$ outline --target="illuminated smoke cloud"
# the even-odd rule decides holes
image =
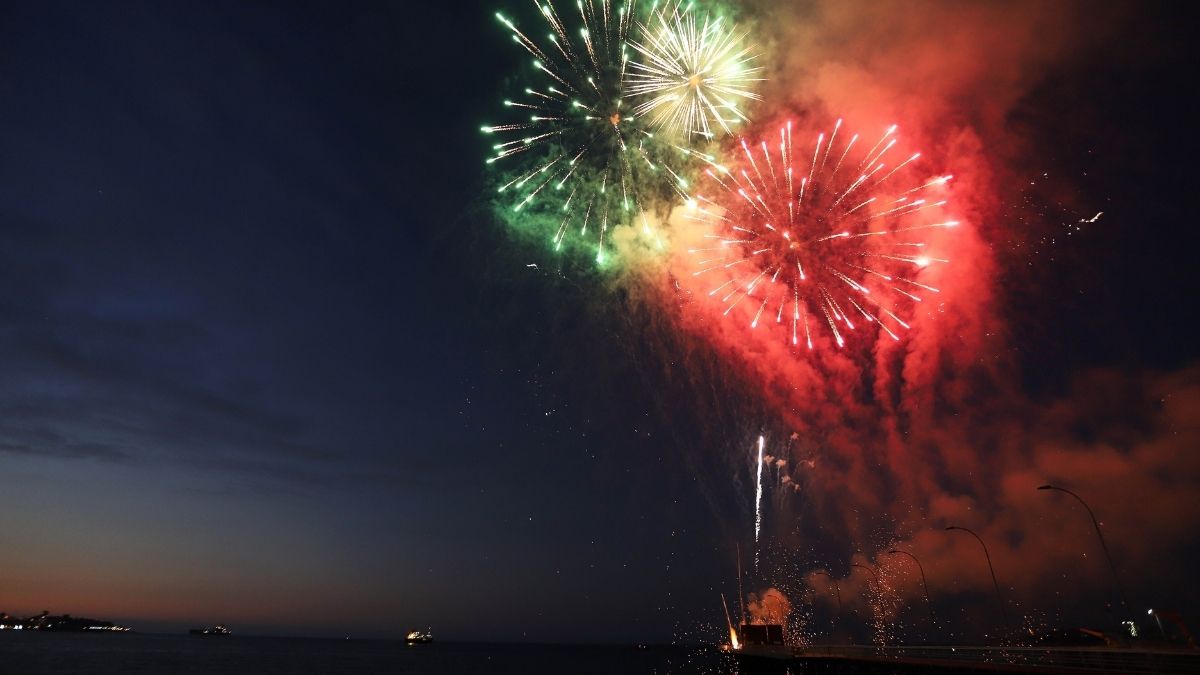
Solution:
[[[839,349],[858,332],[872,339],[877,332],[896,342],[907,329],[913,303],[936,300],[941,290],[922,281],[928,267],[950,263],[936,247],[942,231],[959,226],[942,195],[951,175],[913,177],[921,153],[898,150],[897,125],[888,126],[874,142],[843,128],[839,118],[830,131],[812,132],[801,130],[798,144],[790,119],[768,136],[749,143],[744,136],[729,158],[709,163],[705,181],[682,216],[685,221],[704,230],[702,246],[686,249],[693,260],[693,271],[678,278],[703,311],[715,312],[788,343],[796,352],[814,349],[824,331]]]
[[[754,624],[772,624],[785,625],[792,610],[791,603],[783,592],[776,588],[772,587],[758,593],[749,592],[746,606],[750,622]]]
[[[1010,132],[1006,117],[1048,70],[1084,58],[1116,33],[1122,9],[1081,3],[928,3],[847,1],[804,3],[759,0],[747,4],[763,50],[762,97],[751,120],[737,129],[749,142],[775,137],[788,122],[808,133],[807,148],[841,116],[843,130],[885,130],[898,123],[904,145],[900,161],[922,152],[912,168],[921,179],[952,175],[935,196],[950,208],[938,222],[956,221],[956,227],[930,229],[922,242],[948,263],[923,265],[914,281],[939,290],[891,311],[907,325],[886,324],[897,340],[841,301],[827,316],[814,297],[803,313],[820,319],[808,325],[796,319],[795,290],[790,313],[781,289],[755,285],[727,314],[696,282],[697,250],[711,248],[714,229],[682,204],[665,220],[651,213],[648,227],[665,241],[662,249],[645,247],[634,228],[618,228],[610,240],[635,273],[619,281],[629,303],[664,325],[663,351],[677,379],[701,371],[714,380],[752,383],[754,403],[727,403],[729,412],[707,418],[707,425],[725,424],[747,409],[762,413],[744,437],[706,451],[728,450],[733,471],[715,477],[746,497],[740,536],[752,536],[755,521],[757,454],[747,452],[764,426],[794,436],[787,448],[772,443],[763,459],[763,539],[875,567],[884,577],[880,592],[915,599],[922,591],[912,568],[884,558],[892,546],[920,555],[935,593],[980,593],[992,586],[975,540],[942,530],[952,524],[974,528],[989,542],[999,578],[1013,603],[1057,592],[1066,573],[1079,597],[1110,586],[1104,566],[1096,563],[1095,536],[1078,512],[1034,487],[1056,481],[1103,502],[1099,513],[1121,568],[1182,579],[1170,548],[1200,525],[1191,501],[1200,482],[1200,458],[1190,450],[1200,443],[1200,369],[1150,374],[1082,372],[1074,392],[1038,402],[1021,390],[1005,307],[1005,292],[1022,277],[995,251],[1023,233],[1002,212],[1028,168],[1029,141]],[[847,603],[868,595],[862,570],[844,579]],[[719,399],[711,382],[673,383],[674,390]],[[723,157],[746,156],[736,138],[726,138]],[[701,276],[724,280],[744,278],[716,269]],[[849,298],[864,295],[835,274]],[[835,329],[856,338],[837,349]],[[844,320],[857,314],[865,319],[851,331]],[[881,617],[895,608],[879,600]],[[705,360],[715,351],[721,368]],[[861,307],[878,320],[881,310]]]
[[[1016,601],[1043,593],[1069,568],[1081,595],[1106,584],[1103,565],[1072,565],[1071,556],[1094,549],[1094,534],[1071,512],[1033,488],[1046,481],[1060,481],[1086,494],[1105,496],[1104,525],[1125,547],[1123,565],[1169,572],[1171,556],[1161,555],[1197,525],[1185,500],[1200,483],[1197,464],[1183,449],[1200,435],[1186,416],[1200,407],[1195,371],[1147,376],[1098,372],[1081,374],[1080,390],[1046,408],[1021,392],[1008,334],[1001,281],[1020,271],[1003,269],[994,248],[1012,237],[1000,210],[1024,169],[1018,153],[1028,142],[1005,129],[1005,116],[1051,65],[1081,58],[1112,35],[1120,17],[1079,4],[930,4],[845,2],[753,3],[769,51],[763,100],[753,124],[741,130],[750,141],[777,135],[789,119],[812,129],[843,115],[844,127],[885,129],[897,122],[911,146],[901,161],[920,147],[924,178],[953,174],[938,196],[952,206],[955,229],[933,230],[927,243],[950,263],[923,267],[918,282],[937,290],[899,315],[909,327],[896,339],[876,329],[874,339],[800,355],[789,321],[780,321],[779,297],[756,287],[728,315],[705,306],[708,291],[690,283],[698,264],[693,251],[712,247],[712,227],[699,227],[686,206],[677,207],[665,229],[671,257],[660,300],[685,332],[720,353],[730,368],[757,386],[771,425],[798,434],[806,449],[802,454],[771,453],[786,463],[777,484],[801,484],[790,506],[824,527],[822,545],[846,559],[861,549],[864,563],[879,567],[879,556],[891,546],[905,547],[930,560],[927,573],[953,586],[945,592],[974,592],[991,587],[974,540],[942,531],[950,523],[976,528],[990,543],[1000,574]],[[784,523],[773,535],[810,547],[814,532],[788,530],[799,512],[764,517],[764,523]],[[1092,437],[1132,416],[1142,418],[1138,433],[1100,442],[1078,436],[1082,424]],[[1089,417],[1096,379],[1109,384],[1123,404]],[[919,587],[897,562],[885,586],[906,597],[917,597]],[[817,347],[834,347],[844,323],[831,312],[820,333],[810,332]],[[1138,530],[1146,509],[1183,514]],[[716,269],[717,282],[743,277]],[[725,155],[746,152],[731,141]],[[842,305],[837,314],[863,315]],[[756,319],[764,335],[750,335]],[[1127,486],[1114,499],[1111,485]]]

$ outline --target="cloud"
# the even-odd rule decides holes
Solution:
[[[112,462],[124,462],[130,459],[128,453],[118,447],[101,443],[60,443],[46,444],[41,443],[27,444],[10,442],[0,442],[0,453],[66,459],[91,459]]]
[[[0,378],[0,452],[32,459],[197,466],[258,480],[315,485],[327,482],[343,454],[311,433],[311,427],[297,412],[283,412],[262,403],[252,388],[216,378],[206,363],[247,372],[255,366],[242,355],[231,356],[227,341],[195,297],[152,284],[132,285],[126,279],[89,284],[76,270],[55,264],[53,228],[37,228],[18,217],[0,272],[18,291],[5,295],[0,322],[0,350],[7,364]],[[350,469],[337,475],[369,474]]]

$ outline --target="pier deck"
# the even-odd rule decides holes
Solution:
[[[856,645],[835,646],[831,645],[782,649],[758,650],[750,645],[739,653],[747,665],[783,667],[800,664],[805,672],[903,673],[910,672],[1019,672],[1070,675],[1090,673],[1171,674],[1200,673],[1200,652],[1183,650],[1149,650],[1094,647],[880,646]]]

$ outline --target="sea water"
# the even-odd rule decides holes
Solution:
[[[212,637],[183,635],[4,632],[0,634],[0,675],[162,675],[209,674],[215,675],[340,674],[557,675],[732,673],[737,668],[715,649],[698,646],[581,646],[445,643],[410,645],[397,641],[312,639],[233,636]]]

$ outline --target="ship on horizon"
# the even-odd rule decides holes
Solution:
[[[428,644],[433,642],[432,630],[428,628],[423,631],[414,629],[414,630],[409,631],[404,641],[409,644]]]
[[[189,634],[194,635],[219,636],[226,636],[231,634],[231,630],[223,624],[218,624],[213,626],[202,628],[196,628],[189,630]]]

